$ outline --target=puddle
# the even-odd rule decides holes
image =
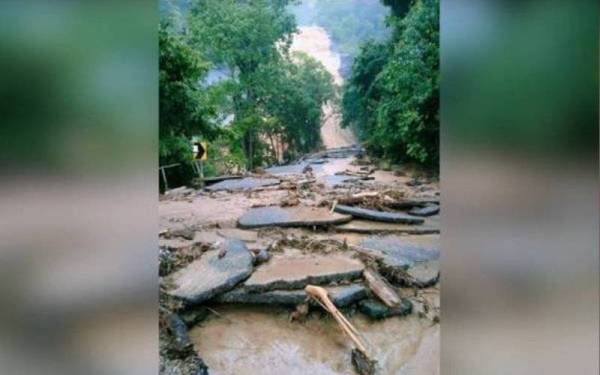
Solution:
[[[288,318],[288,310],[271,308],[227,306],[215,307],[221,317],[213,316],[190,331],[190,336],[199,354],[205,361],[211,370],[211,374],[227,375],[262,374],[268,375],[313,374],[331,375],[336,374],[355,374],[350,358],[351,346],[333,319],[328,316],[320,319],[317,314],[311,315],[304,323],[290,322]],[[423,369],[436,367],[439,360],[437,356],[421,355],[415,357],[416,353],[437,351],[438,339],[435,335],[439,330],[439,324],[429,329],[427,321],[412,316],[400,318],[391,318],[381,321],[371,321],[360,313],[348,318],[364,336],[374,348],[385,374],[400,374],[403,367],[409,365],[414,368]],[[422,343],[426,344],[427,348],[421,349]]]

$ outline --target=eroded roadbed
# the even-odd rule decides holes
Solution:
[[[410,173],[377,170],[357,147],[345,147],[312,155],[293,165],[267,169],[265,174],[223,181],[203,190],[183,189],[162,198],[160,203],[161,315],[161,361],[185,368],[207,366],[211,374],[358,374],[350,359],[355,344],[342,334],[336,320],[324,310],[323,304],[305,291],[309,286],[323,287],[328,298],[365,341],[382,374],[419,372],[437,368],[439,336],[439,186],[421,177],[417,185]]]

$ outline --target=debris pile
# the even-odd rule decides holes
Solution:
[[[390,337],[386,343],[372,346],[351,322],[356,314],[362,314],[374,322],[412,317],[434,324],[439,323],[439,198],[436,184],[419,179],[419,186],[407,186],[415,179],[376,169],[358,146],[328,150],[307,156],[294,164],[267,168],[259,175],[219,180],[200,191],[185,194],[198,209],[186,215],[179,214],[161,221],[160,243],[161,309],[161,366],[195,368],[201,375],[207,366],[190,347],[187,329],[226,317],[218,312],[222,305],[287,309],[292,324],[305,324],[307,317],[331,315],[352,344],[351,359],[358,374],[374,374],[387,366],[378,353],[402,338]],[[231,220],[215,222],[211,219],[215,212],[202,206],[218,207],[222,200],[254,201]],[[260,198],[276,193],[279,198],[276,205]]]

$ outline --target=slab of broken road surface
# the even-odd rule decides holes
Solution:
[[[325,226],[345,223],[352,220],[352,216],[335,213],[331,213],[328,209],[320,207],[294,207],[284,208],[274,206],[270,207],[265,207],[253,208],[247,211],[238,221],[239,227],[248,229],[252,228],[273,227],[304,227]]]
[[[206,251],[201,257],[173,275],[172,280],[174,287],[169,293],[174,296],[182,299],[191,304],[199,304],[221,293],[226,292],[245,279],[252,273],[252,256],[242,241],[234,239],[225,240],[222,249]]]

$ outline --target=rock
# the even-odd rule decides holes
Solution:
[[[171,313],[166,317],[167,326],[172,338],[171,343],[170,349],[179,355],[180,354],[184,356],[188,353],[192,345],[188,335],[187,325],[177,314]]]
[[[312,173],[313,171],[313,169],[310,164],[308,164],[303,168],[302,172],[305,173],[310,173],[308,172]]]
[[[324,226],[347,223],[353,218],[348,215],[343,215],[334,213],[330,213],[328,209],[316,207],[300,207],[290,207],[286,208],[276,207],[265,207],[253,208],[247,211],[238,221],[239,227],[247,229],[273,226],[286,227],[303,227]]]
[[[407,186],[414,187],[418,186],[422,184],[421,180],[418,178],[414,178],[405,183]]]
[[[226,180],[209,186],[204,189],[209,191],[226,190],[248,190],[259,187],[269,186],[276,185],[280,183],[279,179],[266,178],[262,178],[246,177],[246,178],[231,180]]]
[[[195,235],[195,229],[187,227],[183,227],[185,228],[181,228],[171,229],[166,232],[165,231],[164,237],[168,239],[175,238],[183,238],[189,240],[193,240]]]
[[[439,280],[440,275],[439,260],[434,260],[423,262],[417,262],[406,270],[407,277],[402,278],[401,282],[404,284],[409,286],[426,287],[433,285]]]
[[[196,325],[205,319],[209,314],[210,316],[210,311],[206,307],[202,306],[197,306],[199,307],[194,307],[186,309],[179,314],[181,318],[185,323],[188,327],[192,327]]]
[[[349,232],[369,234],[382,234],[387,233],[410,234],[433,234],[440,233],[439,225],[425,221],[424,225],[414,225],[378,222],[363,220],[352,220],[351,222],[333,227],[336,231],[343,232]]]
[[[255,265],[259,265],[264,263],[268,261],[271,257],[271,255],[269,251],[265,249],[261,249],[255,256],[254,259],[254,263]]]
[[[283,255],[276,255],[267,263],[257,268],[252,275],[244,284],[247,291],[254,292],[261,292],[280,289],[300,289],[309,284],[321,285],[348,280],[353,280],[361,277],[364,266],[361,261],[339,254],[332,254],[328,255],[299,255],[295,256]]]
[[[367,355],[356,348],[351,350],[351,357],[352,363],[354,367],[359,375],[376,375],[381,373],[380,367],[377,361],[373,359],[368,357]]]
[[[174,273],[171,279],[175,287],[168,293],[182,299],[190,304],[198,304],[210,299],[216,295],[228,291],[240,282],[246,279],[252,272],[252,256],[242,241],[233,239],[229,239],[224,242],[225,255],[219,258],[219,250],[211,250],[204,253],[200,258],[181,270]]]
[[[281,166],[276,166],[268,168],[264,171],[272,175],[286,175],[303,174],[306,168],[310,168],[312,171],[316,171],[320,170],[321,166],[325,161],[323,160],[308,160],[294,164],[285,165]]]
[[[376,221],[409,224],[423,224],[424,219],[412,216],[402,213],[390,212],[386,212],[343,205],[336,205],[335,212],[351,215],[359,218]]]
[[[392,316],[404,316],[410,314],[412,311],[412,304],[409,299],[402,298],[401,302],[398,306],[392,307],[388,307],[384,304],[374,299],[369,299],[363,300],[359,302],[359,311],[368,316],[375,319],[383,319]]]
[[[295,290],[277,290],[255,293],[250,292],[242,286],[235,289],[216,298],[216,302],[227,303],[257,304],[295,306],[303,303],[308,299],[305,291],[301,289]],[[334,304],[339,307],[344,307],[368,297],[368,293],[367,288],[361,284],[351,284],[344,286],[328,287],[326,288]],[[311,300],[312,305],[317,303]]]
[[[404,237],[392,235],[386,236],[371,236],[359,242],[358,246],[378,259],[381,266],[382,273],[391,281],[399,284],[423,287],[434,284],[439,279],[439,238],[436,236],[425,236]]]
[[[420,208],[415,207],[410,210],[409,214],[417,216],[421,216],[425,217],[434,215],[439,213],[440,209],[439,205],[427,205],[427,206]]]

